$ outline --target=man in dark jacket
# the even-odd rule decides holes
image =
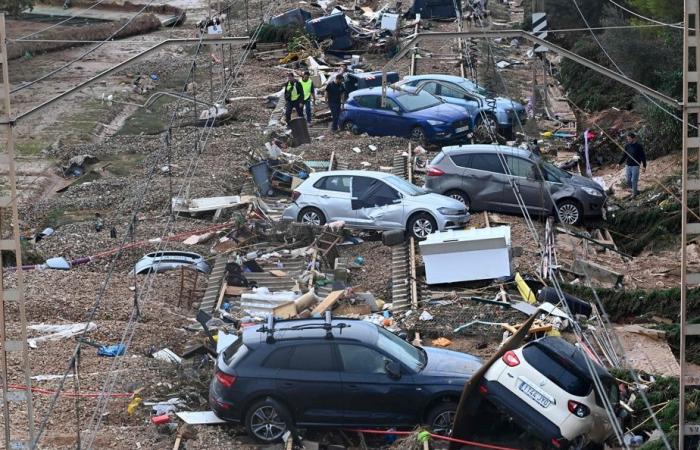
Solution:
[[[295,109],[299,117],[303,117],[303,99],[304,93],[302,85],[295,77],[291,71],[288,75],[288,79],[284,86],[284,96],[286,104],[285,111],[285,117],[288,127],[291,120],[292,109]]]
[[[638,196],[638,185],[640,165],[646,170],[647,165],[645,152],[641,144],[637,142],[637,137],[635,133],[629,133],[627,136],[627,143],[624,148],[624,153],[618,165],[625,163],[626,165],[626,178],[628,186],[631,188],[633,197]]]
[[[332,131],[338,131],[339,123],[339,118],[341,111],[341,105],[346,93],[343,81],[343,75],[337,74],[333,82],[328,84],[326,88],[326,101],[328,104],[330,109],[332,120],[332,125],[331,127]]]

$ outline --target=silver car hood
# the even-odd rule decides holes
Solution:
[[[442,207],[457,209],[464,209],[464,204],[452,198],[439,194],[431,193],[414,196],[405,196],[405,201],[415,204],[420,204],[430,209],[436,209]]]

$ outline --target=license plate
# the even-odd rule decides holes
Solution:
[[[469,130],[469,126],[466,126],[462,127],[456,128],[456,133],[459,133],[464,132]]]
[[[534,387],[524,381],[518,380],[518,386],[519,390],[523,392],[537,403],[544,408],[546,408],[551,405],[551,401],[548,399]]]

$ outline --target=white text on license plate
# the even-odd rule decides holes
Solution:
[[[551,404],[550,400],[545,397],[539,392],[534,388],[527,383],[523,381],[519,381],[518,384],[519,389],[527,395],[544,408],[546,408]]]
[[[456,128],[456,133],[459,133],[470,130],[469,129],[469,126],[466,126],[462,127]]]

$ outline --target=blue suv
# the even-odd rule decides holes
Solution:
[[[467,143],[473,129],[473,121],[464,108],[448,104],[425,91],[414,93],[387,87],[386,107],[381,106],[382,90],[380,86],[375,88],[363,89],[351,93],[340,116],[340,123],[342,128],[357,134],[366,133],[377,136],[393,136],[409,138],[423,144],[436,144]]]
[[[426,74],[428,75],[408,76],[401,82],[401,86],[409,86],[419,92],[427,92],[437,96],[446,102],[466,109],[477,128],[484,128],[487,133],[496,132],[509,140],[513,137],[515,127],[526,121],[526,112],[524,106],[520,103],[508,98],[499,97],[482,87],[467,79],[457,76],[437,74]]]

